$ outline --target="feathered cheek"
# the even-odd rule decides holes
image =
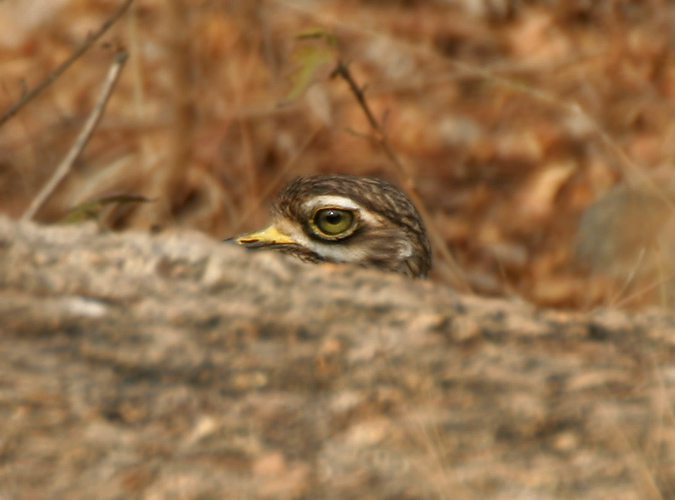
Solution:
[[[401,261],[408,259],[413,255],[414,251],[412,245],[408,240],[405,234],[400,231],[387,229],[378,231],[377,234],[371,234],[367,240],[364,239],[364,243],[368,245],[369,249],[367,253],[378,260]]]

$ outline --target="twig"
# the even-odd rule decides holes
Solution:
[[[107,20],[98,30],[88,35],[82,45],[67,59],[51,72],[35,87],[32,90],[24,92],[19,100],[5,111],[0,118],[0,127],[16,114],[28,103],[55,81],[74,62],[86,52],[125,12],[134,0],[126,0]]]
[[[109,70],[103,85],[100,95],[85,124],[73,145],[68,152],[66,156],[58,167],[49,181],[42,189],[34,199],[27,210],[22,214],[21,220],[31,220],[60,183],[70,171],[75,161],[88,142],[105,108],[111,93],[116,83],[127,58],[127,52],[121,49],[116,52],[114,60]]]
[[[633,293],[614,303],[611,303],[611,307],[619,309],[624,307],[632,301],[659,287],[661,287],[671,281],[675,280],[675,273],[671,273],[670,275],[666,276],[647,286]]]
[[[155,175],[155,196],[164,199],[170,215],[175,215],[174,208],[184,201],[185,191],[186,169],[194,155],[194,137],[196,125],[195,87],[191,44],[193,40],[191,32],[185,27],[189,20],[190,8],[185,0],[169,0],[166,4],[166,27],[172,32],[166,44],[170,54],[169,68],[173,85],[171,103],[172,113],[170,162]]]
[[[289,171],[292,170],[301,158],[303,154],[316,137],[322,128],[318,127],[308,135],[305,141],[297,151],[282,167],[272,181],[266,184],[260,195],[255,198],[253,203],[243,215],[238,220],[231,231],[235,234],[241,230],[244,225],[255,211],[259,209],[262,201],[268,198],[272,192],[276,190]]]
[[[421,216],[426,223],[428,232],[432,245],[440,255],[451,271],[453,284],[462,291],[466,292],[470,291],[470,287],[461,269],[451,254],[444,239],[432,223],[431,218],[417,190],[414,179],[408,167],[402,162],[389,141],[382,127],[374,115],[366,99],[363,91],[356,83],[347,65],[343,61],[338,61],[337,66],[333,72],[333,76],[339,76],[346,81],[364,113],[374,134],[371,138],[377,143],[396,169],[407,193],[419,211]]]
[[[643,263],[646,253],[645,249],[644,247],[640,249],[636,264],[632,268],[628,274],[623,284],[619,290],[613,294],[613,296],[606,302],[611,306],[615,304],[619,299],[629,288],[636,276],[639,270]]]

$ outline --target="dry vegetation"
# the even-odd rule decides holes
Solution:
[[[0,222],[0,498],[223,498],[419,498],[580,498],[673,499],[675,446],[673,315],[648,312],[636,315],[615,308],[668,307],[675,303],[675,200],[673,102],[675,98],[675,3],[661,0],[0,0],[0,114],[26,99],[26,105],[0,126],[0,214],[56,225],[79,206],[111,230],[140,229],[141,233],[97,237],[94,226],[69,229]],[[450,249],[472,292],[525,300],[491,300],[456,294],[445,286],[343,266],[313,267],[264,252],[254,255],[172,227],[192,227],[219,240],[265,224],[270,200],[283,183],[297,175],[332,172],[383,177],[420,193],[430,228]],[[297,65],[297,34],[315,26],[335,33],[341,60],[348,63],[405,174],[381,147],[353,91],[327,67],[298,99],[285,103]],[[90,120],[105,81],[114,87],[100,121],[68,173],[33,216],[29,211]],[[130,8],[36,98],[27,97],[127,2]],[[448,264],[438,253],[432,281],[453,282]],[[112,67],[122,70],[116,83],[109,76]],[[586,312],[604,304],[616,309]]]
[[[73,169],[35,219],[55,223],[80,202],[115,193],[147,196],[156,202],[108,207],[104,219],[109,228],[191,226],[221,238],[266,223],[268,201],[282,182],[300,174],[339,172],[378,176],[401,182],[389,160],[373,142],[362,137],[370,131],[361,109],[344,81],[321,79],[295,102],[280,105],[288,91],[296,33],[315,25],[333,30],[357,80],[366,87],[367,100],[386,129],[387,139],[409,168],[436,230],[443,236],[475,293],[523,297],[538,304],[568,307],[668,305],[673,245],[672,166],[674,128],[670,125],[675,95],[674,6],[664,0],[549,1],[471,0],[439,1],[137,0],[111,30],[48,88],[4,125],[0,132],[0,211],[19,218],[68,151],[94,105],[116,49],[124,47],[130,56],[100,124]],[[6,109],[74,52],[123,2],[75,0],[5,0],[0,3],[0,109]],[[610,191],[609,201],[586,210]],[[576,236],[583,216],[581,242]]]

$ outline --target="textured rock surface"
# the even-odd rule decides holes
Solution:
[[[671,499],[675,485],[675,417],[675,319],[655,314],[631,316],[615,310],[584,315],[537,310],[528,305],[460,296],[439,285],[343,266],[309,266],[273,253],[252,254],[194,233],[100,235],[92,228],[37,227],[0,219],[0,499],[212,499],[369,498],[538,499]]]

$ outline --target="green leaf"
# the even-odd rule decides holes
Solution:
[[[305,92],[310,85],[323,78],[327,78],[332,73],[338,62],[337,43],[333,34],[323,28],[311,28],[298,33],[295,38],[302,42],[290,55],[297,68],[291,75],[291,88],[284,99],[284,103],[292,102]]]
[[[66,224],[71,224],[91,220],[100,221],[100,217],[103,210],[110,205],[116,204],[143,203],[154,201],[141,195],[125,194],[115,194],[102,196],[82,203],[72,208],[59,222]]]

